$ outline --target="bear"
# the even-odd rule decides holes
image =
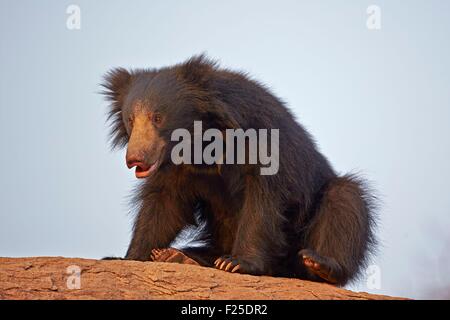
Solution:
[[[109,102],[108,116],[112,148],[126,147],[126,166],[135,169],[135,176],[142,180],[133,194],[133,203],[136,209],[131,241],[124,259],[143,261],[171,261],[197,264],[230,272],[297,278],[329,283],[341,286],[359,277],[377,243],[375,234],[377,199],[367,182],[356,174],[338,175],[323,154],[319,151],[313,138],[295,118],[287,106],[266,87],[243,72],[226,69],[204,55],[197,55],[177,65],[155,69],[135,69],[113,68],[104,77],[102,93]],[[202,123],[202,130],[215,129],[221,132],[231,129],[255,129],[278,130],[278,141],[271,149],[278,152],[278,168],[275,174],[261,174],[262,163],[194,162],[174,163],[172,150],[177,145],[172,136],[175,130],[182,129],[194,135],[195,121]],[[195,214],[201,215],[207,225],[207,245],[179,250],[167,248],[184,227],[196,224]],[[221,143],[225,145],[230,141],[224,139]],[[247,150],[244,159],[249,159]]]

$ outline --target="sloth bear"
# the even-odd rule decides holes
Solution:
[[[373,230],[375,226],[375,198],[364,180],[353,174],[338,176],[324,156],[318,151],[312,138],[296,120],[286,106],[266,88],[245,74],[220,68],[217,63],[201,55],[174,66],[157,69],[139,69],[130,71],[117,67],[106,74],[103,93],[110,102],[109,117],[112,147],[127,147],[126,164],[130,169],[135,167],[135,176],[143,180],[133,196],[137,209],[131,242],[124,259],[146,261],[175,261],[173,254],[187,258],[178,261],[188,261],[230,272],[302,278],[342,285],[357,277],[376,244]],[[224,132],[228,129],[279,129],[278,155],[279,169],[274,175],[263,175],[259,172],[262,164],[189,163],[175,164],[170,157],[175,144],[171,136],[174,130],[182,128],[192,133],[195,121],[202,121],[203,130],[214,128]],[[180,250],[167,249],[171,242],[185,227],[196,223],[196,213],[207,223],[207,245]],[[165,250],[170,250],[171,254],[163,254]]]

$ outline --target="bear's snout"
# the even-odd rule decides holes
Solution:
[[[135,172],[136,179],[137,178],[145,178],[149,176],[157,167],[158,166],[158,162],[149,165],[143,161],[133,157],[127,157],[126,162],[128,168],[131,169],[135,167],[136,167]]]

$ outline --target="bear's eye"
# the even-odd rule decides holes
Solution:
[[[153,123],[158,124],[160,124],[162,120],[162,116],[158,113],[154,113],[152,116],[152,119]]]
[[[132,128],[134,123],[134,119],[131,117],[129,118],[128,119],[128,123],[130,127],[131,128]]]

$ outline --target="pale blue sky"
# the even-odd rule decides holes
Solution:
[[[426,1],[228,1],[220,3],[211,1],[49,1],[0,0],[0,142],[3,150],[0,162],[0,256],[60,255],[98,258],[107,255],[123,255],[129,242],[131,216],[127,215],[127,198],[135,182],[134,174],[125,167],[123,152],[111,153],[107,144],[107,130],[104,124],[106,104],[98,93],[102,75],[111,67],[157,67],[179,62],[194,54],[206,52],[225,66],[245,70],[267,85],[292,108],[298,118],[316,138],[321,149],[339,172],[357,170],[365,173],[382,195],[379,235],[383,244],[373,262],[381,267],[381,289],[368,289],[363,281],[351,288],[370,292],[417,297],[442,296],[445,287],[449,298],[450,277],[448,273],[450,234],[450,168],[450,1]],[[366,7],[376,3],[381,9],[381,31],[371,31],[366,28]],[[81,30],[70,31],[66,27],[66,8],[71,3],[81,7]]]

